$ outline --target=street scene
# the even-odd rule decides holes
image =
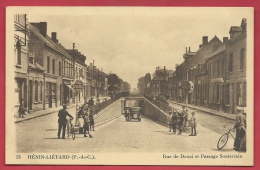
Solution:
[[[13,70],[9,72],[14,78],[10,80],[10,88],[15,89],[6,96],[12,96],[12,101],[9,105],[8,120],[13,120],[14,131],[7,135],[13,137],[13,148],[18,154],[41,153],[186,153],[196,153],[229,154],[231,158],[236,157],[231,155],[247,154],[252,146],[247,134],[251,134],[253,114],[250,94],[253,87],[252,68],[248,67],[253,58],[251,45],[248,39],[252,34],[252,11],[245,8],[238,10],[213,9],[205,8],[192,11],[173,8],[125,8],[125,13],[119,8],[61,8],[59,15],[56,8],[27,8],[21,8],[20,12],[13,10],[10,14],[14,19],[8,24],[14,28],[12,36],[13,60],[10,65],[14,66]],[[43,13],[47,9],[49,13]]]
[[[17,134],[17,152],[23,152],[27,153],[34,152],[38,153],[43,152],[53,152],[57,153],[64,152],[80,153],[105,152],[159,152],[163,151],[184,152],[217,152],[217,153],[230,151],[235,152],[232,148],[234,140],[230,140],[225,149],[219,151],[217,148],[217,142],[220,136],[228,130],[222,127],[224,123],[232,127],[236,121],[212,115],[202,112],[198,112],[196,116],[200,122],[197,128],[198,132],[198,136],[194,137],[190,137],[189,134],[178,135],[168,132],[168,128],[148,118],[143,117],[141,122],[135,121],[127,122],[122,114],[117,118],[103,124],[97,126],[93,132],[91,131],[93,138],[84,138],[83,134],[76,133],[76,137],[74,141],[69,137],[64,140],[57,140],[57,133],[58,129],[57,120],[57,111],[55,113],[22,122],[16,124]],[[34,137],[28,140],[28,135],[23,135],[25,131]],[[75,112],[75,108],[70,108],[67,112],[72,113]],[[120,106],[116,111],[120,113]],[[39,126],[37,128],[30,128]],[[150,142],[152,141],[159,141],[157,142]]]

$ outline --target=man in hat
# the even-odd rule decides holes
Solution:
[[[177,122],[179,130],[179,133],[177,134],[181,135],[183,130],[184,117],[184,113],[182,111],[178,110],[177,117]]]
[[[68,113],[66,109],[67,109],[67,106],[65,105],[63,105],[63,109],[60,110],[58,114],[59,119],[58,120],[59,125],[58,134],[58,138],[60,138],[61,128],[62,130],[62,139],[65,139],[65,134],[67,121],[66,117],[68,116],[72,119],[74,118]]]
[[[23,99],[20,99],[20,103],[18,113],[19,111],[19,117],[25,118],[24,117],[25,111],[23,103]]]
[[[234,145],[233,149],[237,151],[239,151],[240,147],[240,143],[242,138],[243,138],[245,134],[246,120],[245,116],[243,114],[243,110],[237,110],[236,121],[235,126],[234,124],[234,129],[236,129],[236,135],[234,143]]]

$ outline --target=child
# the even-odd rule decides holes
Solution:
[[[190,126],[192,131],[190,135],[188,136],[196,136],[196,126],[197,124],[195,116],[195,112],[190,113],[192,114],[192,116],[189,123],[190,123]]]

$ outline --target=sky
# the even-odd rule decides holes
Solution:
[[[246,18],[252,14],[252,9],[248,8],[195,8],[143,7],[69,7],[44,8],[34,7],[21,8],[21,7],[16,10],[28,14],[28,22],[47,22],[47,33],[50,37],[52,32],[57,32],[57,38],[62,45],[68,49],[72,49],[72,44],[75,43],[75,48],[87,57],[86,64],[88,65],[95,60],[95,65],[107,73],[114,73],[124,80],[131,84],[132,89],[136,87],[139,78],[143,76],[147,73],[153,73],[158,66],[162,68],[166,66],[167,69],[175,70],[175,65],[183,63],[183,55],[185,52],[185,47],[190,47],[193,52],[197,51],[202,41],[202,36],[208,36],[209,42],[215,35],[222,41],[224,37],[229,37],[229,30],[231,26],[240,26],[242,18]],[[249,20],[247,22],[254,22]]]

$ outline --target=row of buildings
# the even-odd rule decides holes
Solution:
[[[14,60],[15,82],[15,96],[14,98],[15,110],[18,110],[20,100],[23,99],[25,108],[29,111],[41,110],[43,109],[55,107],[65,104],[69,105],[75,103],[75,100],[82,102],[89,99],[94,96],[97,98],[101,98],[107,96],[107,78],[108,74],[99,69],[94,65],[94,61],[88,65],[85,64],[86,60],[86,56],[76,49],[74,42],[71,49],[67,49],[59,43],[56,32],[52,32],[50,38],[47,34],[47,22],[29,23],[26,15],[18,14],[14,16]],[[83,89],[76,93],[73,87],[76,80],[81,81]]]
[[[163,69],[156,67],[155,74],[151,78],[147,80],[147,73],[146,76],[146,84],[140,90],[151,95],[157,96],[158,95],[165,95],[171,99],[180,102],[203,107],[217,110],[229,113],[235,113],[236,106],[246,107],[247,103],[246,99],[247,83],[246,77],[247,27],[247,19],[242,19],[240,26],[231,26],[229,31],[230,37],[224,37],[220,39],[216,36],[209,41],[207,36],[202,36],[202,42],[197,51],[193,52],[188,48],[183,56],[184,60],[182,63],[175,66],[175,70],[168,70],[164,67]]]

